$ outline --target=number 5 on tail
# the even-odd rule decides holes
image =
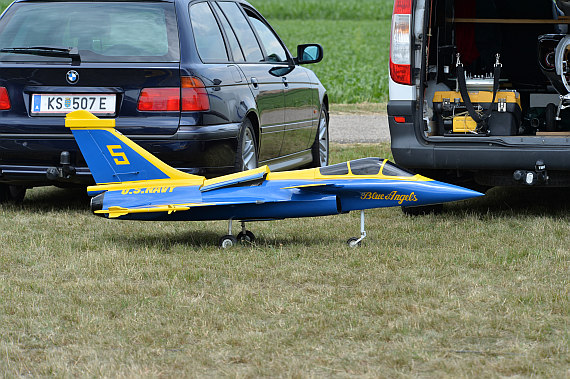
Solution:
[[[130,163],[127,158],[125,153],[122,151],[114,151],[117,150],[121,150],[123,146],[119,145],[107,145],[107,148],[112,157],[114,157],[114,161],[116,165],[129,165]]]

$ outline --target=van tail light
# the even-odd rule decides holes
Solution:
[[[412,85],[411,74],[411,22],[412,0],[395,0],[392,21],[390,52],[390,74],[393,81],[397,83],[408,85]]]
[[[7,89],[4,87],[0,87],[0,110],[9,110],[11,107],[11,105]]]
[[[205,87],[203,83],[200,79],[193,77],[181,77],[181,87],[165,88],[144,88],[141,92],[137,107],[138,111],[153,112],[169,112],[192,111],[205,111],[209,110],[209,98]]]

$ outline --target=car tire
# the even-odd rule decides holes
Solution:
[[[313,160],[311,166],[312,167],[320,167],[327,166],[329,162],[329,118],[328,109],[324,103],[321,107],[321,112],[319,117],[317,133],[314,142],[312,146],[312,156]]]
[[[26,193],[27,188],[23,186],[0,184],[0,203],[14,203],[18,204],[22,203]]]
[[[241,125],[238,140],[238,144],[236,154],[235,170],[237,172],[249,170],[257,168],[258,164],[258,157],[257,146],[254,129],[250,120],[246,118]]]
[[[551,132],[557,131],[558,127],[557,123],[556,116],[558,109],[556,105],[552,103],[549,103],[546,108],[545,115],[546,127],[546,131]]]

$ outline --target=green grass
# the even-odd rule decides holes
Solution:
[[[257,8],[266,18],[277,19],[316,20],[324,19],[333,20],[390,20],[393,7],[393,0],[289,0],[285,1],[281,0],[252,0],[249,2]]]
[[[225,232],[225,222],[151,223],[106,220],[90,214],[83,190],[33,189],[22,206],[1,206],[0,220],[0,376],[113,377],[248,377],[271,376],[285,377],[342,376],[385,377],[564,377],[570,375],[570,276],[570,201],[565,190],[498,189],[484,198],[448,205],[443,215],[409,218],[395,208],[367,211],[367,241],[361,249],[348,249],[343,241],[359,232],[359,214],[249,224],[258,237],[258,243],[224,252],[216,247],[218,237]],[[388,144],[347,146],[333,145],[334,162],[364,156],[390,156]]]
[[[368,21],[342,20],[338,21],[328,20],[303,21],[297,20],[271,20],[272,25],[283,39],[291,52],[295,54],[297,45],[304,43],[319,43],[323,46],[325,59],[320,63],[306,66],[315,72],[327,90],[331,103],[360,103],[365,102],[380,103],[388,100],[388,80],[390,20]]]
[[[258,0],[251,2],[270,22],[289,48],[292,53],[296,54],[296,46],[303,43],[319,43],[324,47],[325,57],[320,64],[306,66],[314,71],[327,89],[332,103],[382,103],[388,101],[388,83],[389,45],[393,0],[291,0],[287,1],[273,0]]]

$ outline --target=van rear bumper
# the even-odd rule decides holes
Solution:
[[[81,154],[73,136],[67,134],[31,135],[20,135],[0,134],[0,151],[9,152],[0,155],[0,183],[30,186],[55,185],[67,184],[88,185],[93,184],[92,176]],[[165,136],[139,136],[129,135],[128,137],[145,149],[168,164],[182,171],[198,175],[213,176],[230,173],[234,168],[237,140],[240,124],[230,124],[196,127],[181,127],[176,134]],[[61,168],[60,157],[63,151],[69,151],[74,174],[67,178],[61,178],[55,181],[47,178],[46,171],[52,167]]]
[[[551,137],[544,138],[538,137],[510,137],[506,138],[488,137],[439,137],[427,139],[423,136],[423,126],[418,124],[423,122],[416,107],[416,101],[390,101],[387,108],[391,140],[391,147],[395,162],[399,165],[414,170],[419,170],[494,171],[503,171],[511,175],[514,170],[534,170],[537,161],[541,160],[545,163],[548,170],[570,171],[570,137],[557,138]],[[394,117],[405,117],[405,122],[397,123]]]

